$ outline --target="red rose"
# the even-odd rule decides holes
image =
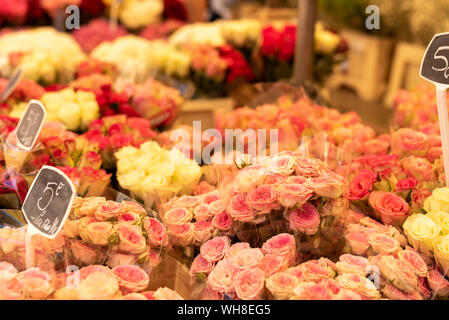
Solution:
[[[374,182],[377,180],[377,174],[370,170],[362,170],[351,180],[349,188],[349,200],[354,201],[360,200],[366,198],[373,187]]]

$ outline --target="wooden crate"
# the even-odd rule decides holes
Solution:
[[[420,76],[420,70],[421,62],[425,53],[426,48],[420,45],[402,42],[397,45],[393,61],[388,89],[383,103],[387,106],[392,107],[395,95],[399,89],[409,89],[424,81]]]
[[[221,98],[219,99],[207,99],[189,100],[185,102],[182,108],[182,112],[174,124],[173,127],[183,124],[184,125],[192,125],[194,121],[201,121],[201,128],[204,130],[211,128],[215,128],[215,119],[216,111],[220,110],[231,111],[233,110],[234,102],[231,98]]]
[[[333,75],[327,80],[327,86],[331,89],[335,89],[341,86],[346,86],[351,88],[356,91],[361,98],[367,101],[375,101],[380,99],[386,89],[389,74],[392,55],[394,46],[394,42],[388,38],[372,36],[360,32],[349,30],[344,30],[340,33],[348,41],[350,49],[348,55],[348,60],[344,63],[336,67]]]

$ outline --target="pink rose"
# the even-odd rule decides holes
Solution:
[[[235,262],[236,267],[242,270],[253,268],[259,266],[264,256],[263,251],[258,248],[248,248],[250,249],[245,249],[238,252],[233,258],[234,264]]]
[[[387,283],[383,289],[383,293],[388,299],[395,300],[422,300],[422,297],[416,292],[411,293],[407,293],[401,290],[392,284],[391,283]]]
[[[122,222],[131,224],[135,224],[139,222],[142,217],[142,216],[135,212],[129,211],[131,212],[123,212],[118,214],[117,219],[118,222]]]
[[[345,237],[347,244],[350,248],[352,253],[358,255],[365,255],[370,246],[369,243],[369,235],[363,232],[347,232],[346,234],[345,232]]]
[[[339,260],[336,264],[336,268],[339,274],[346,273],[355,273],[364,276],[368,273],[369,269],[370,263],[366,258],[349,254],[345,254],[341,256],[340,255]]]
[[[434,269],[430,270],[426,276],[429,285],[433,292],[437,295],[441,297],[448,297],[449,295],[449,282],[440,271],[437,267],[434,267]]]
[[[334,296],[334,300],[363,300],[363,297],[357,293],[351,290],[347,289],[342,289]]]
[[[138,293],[130,293],[123,296],[122,296],[121,300],[148,300],[145,295]]]
[[[274,189],[269,185],[263,185],[255,188],[254,190],[247,194],[246,201],[249,206],[254,209],[258,211],[259,214],[268,214],[273,210],[277,210],[281,207],[276,202],[276,193]]]
[[[435,181],[436,177],[433,165],[426,159],[418,157],[411,156],[406,158],[401,159],[400,164],[404,169],[410,176],[414,177],[420,181]]]
[[[260,269],[264,271],[267,277],[272,275],[275,273],[285,270],[287,267],[288,261],[281,256],[280,256],[273,254],[266,254],[263,258],[258,266]]]
[[[124,208],[123,204],[115,202],[116,201],[105,201],[107,202],[102,205],[100,205],[98,209],[95,213],[95,218],[100,221],[104,221],[109,220],[117,216],[122,212]]]
[[[199,221],[194,223],[194,239],[196,243],[201,244],[207,241],[212,238],[214,227],[212,226],[212,222],[206,221]]]
[[[316,177],[320,175],[323,170],[327,169],[327,165],[323,162],[319,160],[302,157],[297,157],[296,159],[295,168],[294,168],[297,175],[307,177]]]
[[[48,297],[54,290],[51,283],[51,279],[50,275],[46,272],[42,271],[38,268],[30,268],[17,274],[16,279],[23,287],[24,294],[26,298],[37,299],[44,299]]]
[[[223,211],[220,213],[215,215],[213,219],[212,220],[212,225],[217,229],[221,231],[227,231],[231,229],[232,223],[232,219],[230,215],[225,211]]]
[[[361,200],[367,198],[369,194],[372,190],[374,182],[377,180],[377,174],[372,171],[363,169],[351,180],[349,187],[349,200],[354,201]]]
[[[238,242],[234,244],[230,246],[230,247],[226,253],[225,258],[231,258],[235,257],[237,253],[241,251],[246,249],[250,249],[252,247],[246,242]]]
[[[224,300],[224,294],[219,292],[214,291],[209,285],[206,285],[205,289],[202,291],[201,296],[201,300]]]
[[[233,261],[229,259],[226,259],[219,261],[215,267],[210,273],[207,279],[207,283],[213,290],[221,293],[232,294],[235,292],[234,286],[235,280],[236,275],[239,273],[239,269],[235,265]]]
[[[244,195],[242,194],[236,194],[232,199],[227,210],[233,219],[243,222],[249,222],[253,221],[254,217],[253,213],[251,209],[246,203],[246,199]]]
[[[289,223],[289,227],[291,230],[304,233],[308,235],[312,235],[317,234],[320,223],[320,215],[317,209],[310,203],[305,203],[300,209],[296,209],[290,212],[288,219]]]
[[[443,151],[442,147],[440,146],[438,147],[434,147],[430,148],[427,154],[427,159],[428,159],[430,163],[434,163],[434,162],[442,157]]]
[[[106,199],[103,197],[91,197],[87,198],[76,198],[79,199],[79,200],[77,205],[71,208],[76,216],[89,216],[93,217],[98,209],[104,204],[106,203]]]
[[[411,197],[412,202],[412,206],[419,207],[417,208],[422,208],[425,200],[432,194],[428,189],[424,188],[422,189],[418,189],[412,190]]]
[[[82,218],[81,218],[78,224],[78,232],[81,239],[85,241],[89,241],[89,236],[88,238],[87,230],[88,226],[92,223],[98,222],[98,221],[95,217],[87,216]]]
[[[168,225],[182,225],[191,222],[191,221],[193,217],[192,213],[188,210],[184,208],[175,208],[168,211],[164,214],[163,221]]]
[[[97,249],[98,248],[92,247],[80,241],[76,240],[70,242],[70,248],[73,255],[76,261],[80,263],[88,265],[92,264],[96,264],[101,258]]]
[[[178,225],[174,225],[170,226],[169,230],[168,230],[175,245],[183,246],[187,246],[191,244],[192,244],[194,237],[195,231],[194,224],[192,223],[186,223],[188,224]]]
[[[132,254],[138,254],[144,252],[146,249],[146,240],[142,233],[141,227],[134,225],[130,225],[126,223],[119,223],[115,225],[115,227],[119,241],[118,248],[119,250],[126,251]]]
[[[175,291],[166,287],[165,288],[161,288],[157,289],[154,293],[154,296],[156,300],[184,300],[182,296]]]
[[[280,174],[284,176],[287,176],[292,174],[294,170],[295,162],[295,158],[289,155],[279,155],[273,157],[268,161],[267,166],[268,171],[275,174]]]
[[[193,213],[197,221],[206,221],[213,217],[213,214],[210,212],[209,205],[205,204],[201,204],[195,208],[193,212]]]
[[[296,243],[295,238],[291,235],[286,233],[282,233],[275,236],[269,239],[263,244],[262,249],[265,254],[273,254],[281,256],[285,258],[290,263],[295,259],[296,251]]]
[[[147,211],[139,204],[134,202],[122,200],[121,203],[123,206],[123,210],[124,212],[136,214],[141,216],[145,216],[147,215]]]
[[[380,139],[376,138],[376,139],[369,140],[365,142],[364,147],[366,155],[367,154],[384,154],[388,153],[390,146],[390,145],[389,141],[387,141]]]
[[[281,183],[275,188],[278,200],[281,205],[285,207],[290,208],[296,206],[301,206],[309,200],[313,195],[313,190],[306,185],[308,184],[285,184]]]
[[[148,217],[146,217],[144,221],[144,225],[143,226],[145,230],[147,235],[148,241],[151,247],[163,247],[168,245],[168,238],[167,234],[166,229],[162,223],[158,220],[154,218]]]
[[[211,214],[216,215],[222,213],[226,208],[226,206],[223,200],[221,199],[219,199],[209,204],[209,210]]]
[[[423,133],[414,130],[409,128],[402,128],[392,134],[392,140],[391,145],[392,153],[400,156],[407,155],[423,156],[426,154],[428,146],[428,141],[427,136]]]
[[[412,178],[406,178],[401,180],[397,182],[395,190],[394,190],[395,192],[408,191],[408,190],[416,188],[419,182],[416,178],[410,177]]]
[[[351,273],[346,273],[339,275],[336,279],[338,283],[342,288],[354,291],[356,293],[369,299],[379,299],[380,295],[378,291],[373,282],[372,282],[366,277],[359,274]]]
[[[200,204],[200,199],[199,197],[191,196],[182,196],[176,199],[176,207],[187,208],[187,209],[192,208],[194,208]]]
[[[266,278],[266,286],[269,291],[274,299],[281,300],[285,300],[291,297],[293,292],[299,281],[295,276],[285,272],[278,272]]]
[[[265,275],[263,271],[257,267],[253,269],[247,269],[237,274],[234,281],[235,290],[238,298],[244,300],[251,300],[260,299],[263,292],[265,281]]]
[[[345,187],[347,183],[346,179],[339,175],[331,171],[324,171],[321,176],[310,179],[310,185],[316,194],[322,197],[328,198],[335,199],[339,198],[343,193]]]
[[[204,243],[200,248],[200,252],[203,257],[208,261],[213,262],[223,259],[227,252],[230,247],[230,239],[225,236],[221,237],[216,237]]]
[[[205,259],[200,254],[198,255],[197,255],[193,261],[191,266],[190,271],[193,274],[197,274],[201,273],[205,274],[209,274],[215,266],[215,263],[211,262],[210,262]]]
[[[149,282],[149,277],[147,273],[141,268],[135,265],[121,265],[113,268],[112,271],[114,275],[116,275],[119,281],[120,290],[124,293],[136,292],[143,291],[148,286]]]
[[[378,266],[383,276],[387,280],[395,286],[406,293],[412,293],[417,291],[418,285],[418,276],[410,268],[408,264],[390,255],[381,256]]]
[[[412,249],[406,249],[401,251],[397,253],[398,259],[406,263],[417,275],[421,277],[425,277],[427,274],[428,270],[427,265],[421,256],[417,252]]]
[[[204,204],[209,205],[214,202],[221,199],[217,191],[213,191],[213,192],[206,194],[202,195],[201,198],[201,202]]]
[[[408,203],[402,198],[393,193],[389,192],[375,191],[370,194],[369,199],[369,203],[383,223],[389,225],[395,225],[400,227],[408,217],[410,210]]]

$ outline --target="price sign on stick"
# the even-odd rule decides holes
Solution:
[[[21,79],[23,74],[23,70],[19,67],[13,74],[9,80],[7,85],[1,94],[0,101],[2,103],[6,101],[12,93],[18,84]]]
[[[23,204],[22,210],[28,224],[29,232],[36,234],[40,234],[48,238],[53,239],[58,233],[62,227],[71,209],[71,207],[76,191],[70,179],[60,170],[54,167],[48,166],[43,166],[34,180]]]
[[[46,116],[46,112],[45,108],[42,103],[36,100],[31,100],[26,109],[24,114],[19,122],[17,129],[16,128],[17,143],[19,147],[27,151],[31,150],[38,137],[40,132]]]
[[[446,185],[449,186],[449,123],[446,96],[447,89],[449,88],[449,33],[442,33],[434,36],[427,49],[422,62],[420,73],[421,77],[435,84],[436,88],[437,105],[438,109],[439,123],[443,150],[444,166],[446,181]]]

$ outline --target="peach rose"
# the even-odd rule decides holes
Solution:
[[[379,263],[379,268],[383,276],[390,282],[395,286],[406,293],[412,293],[416,291],[418,287],[418,278],[416,274],[412,271],[406,263],[402,261],[391,256],[381,256]]]
[[[295,300],[332,300],[332,295],[329,289],[322,285],[318,283],[308,282],[301,282],[293,291],[293,295],[292,299]]]
[[[313,205],[309,203],[305,203],[300,209],[296,209],[290,212],[288,218],[289,223],[289,227],[291,230],[304,233],[308,235],[312,235],[317,234],[320,223],[320,215],[317,209]]]
[[[281,184],[275,187],[276,192],[279,203],[283,206],[289,208],[296,206],[300,207],[310,199],[313,195],[313,190],[305,183],[302,184]]]
[[[398,252],[401,248],[399,242],[385,234],[377,233],[373,233],[369,235],[369,243],[374,252],[378,254],[394,254]]]
[[[249,193],[247,194],[246,201],[247,205],[254,209],[258,211],[259,214],[269,214],[272,210],[276,210],[280,209],[280,205],[276,203],[276,193],[274,189],[269,185],[263,185],[258,187],[257,187]]]
[[[427,280],[428,283],[431,289],[437,296],[444,297],[448,297],[449,295],[449,282],[437,267],[434,267],[433,269],[428,272],[426,276]]]
[[[79,198],[81,199],[78,206],[75,207],[74,211],[74,215],[77,217],[88,216],[93,217],[100,206],[106,203],[106,199],[103,197],[91,197],[87,198]]]
[[[147,273],[141,268],[135,265],[121,265],[113,268],[112,271],[114,275],[116,275],[119,281],[119,286],[122,293],[126,293],[143,291],[148,286],[149,282],[149,277]]]
[[[100,265],[90,265],[80,269],[79,273],[81,282],[82,281],[84,280],[90,275],[98,272],[105,273],[111,273],[111,271],[108,267]]]
[[[113,233],[113,227],[112,223],[108,222],[95,222],[89,224],[86,229],[86,234],[91,244],[101,246],[105,246],[109,244],[109,240]]]
[[[140,293],[130,293],[122,297],[121,300],[148,300],[145,295],[144,295]]]
[[[426,159],[418,157],[411,156],[406,158],[401,159],[400,164],[409,175],[421,181],[436,181],[437,178],[435,172],[433,165]]]
[[[336,279],[338,283],[342,288],[354,291],[355,292],[370,299],[379,299],[380,295],[379,291],[375,287],[374,283],[364,276],[358,274],[350,273],[346,273],[338,276]]]
[[[98,272],[91,274],[83,281],[81,281],[79,293],[79,298],[82,300],[108,300],[116,298],[119,296],[119,283],[117,278],[113,273],[107,273]]]
[[[250,300],[261,299],[264,287],[265,281],[265,274],[261,269],[257,268],[247,269],[237,274],[234,281],[235,290],[238,298],[242,300]]]
[[[419,156],[423,156],[426,154],[428,147],[428,140],[427,135],[418,131],[408,128],[402,128],[392,134],[391,147],[393,154],[398,154],[399,156],[410,155]]]
[[[67,219],[63,227],[64,235],[70,238],[75,238],[79,236],[79,225],[81,221],[81,219],[71,220],[72,219]]]
[[[344,236],[347,244],[350,248],[352,253],[356,255],[365,255],[370,246],[369,241],[369,235],[363,232],[348,232]]]
[[[294,276],[288,273],[284,272],[278,272],[266,278],[266,287],[272,295],[274,299],[279,300],[284,300],[289,299],[292,295],[294,290],[298,283],[298,279]]]
[[[272,173],[276,174],[280,174],[286,176],[290,175],[293,173],[295,165],[295,158],[289,155],[279,155],[272,157],[267,163],[267,170]]]
[[[329,259],[325,258],[321,258],[318,260],[310,260],[300,265],[302,273],[302,280],[309,282],[316,282],[326,278],[333,278],[336,274],[335,270],[335,266]]]
[[[137,255],[115,252],[115,251],[109,254],[108,255],[108,259],[106,263],[109,267],[113,268],[120,265],[132,264],[136,263],[138,259]]]
[[[410,212],[409,204],[402,198],[393,193],[389,192],[379,191],[375,191],[370,194],[369,199],[369,203],[383,223],[389,225],[393,225],[401,227],[404,222],[407,218]]]
[[[219,199],[209,204],[209,210],[212,215],[216,215],[221,213],[226,210],[226,206],[223,200],[221,199]]]
[[[342,195],[347,182],[345,178],[331,171],[325,171],[318,177],[313,178],[309,180],[310,186],[314,191],[318,195],[322,197],[333,199],[338,199]]]
[[[88,216],[86,217],[81,218],[78,224],[78,232],[81,239],[85,241],[89,241],[89,238],[87,232],[87,228],[89,224],[94,223],[99,221],[95,218],[90,216]]]
[[[249,192],[259,185],[263,182],[266,171],[263,166],[255,165],[251,165],[239,171],[237,175],[234,180],[234,185],[233,187],[235,192],[240,193],[244,193]]]
[[[118,237],[119,242],[118,245],[118,249],[124,251],[128,252],[132,254],[138,254],[144,252],[146,249],[146,240],[142,233],[141,227],[134,225],[130,225],[126,223],[119,223],[115,225],[115,229]]]
[[[201,255],[209,262],[215,262],[224,258],[227,252],[230,247],[230,239],[225,236],[221,237],[216,237],[204,243],[200,248]]]
[[[412,270],[420,277],[425,277],[427,274],[428,270],[426,262],[422,258],[419,253],[418,253],[412,249],[406,249],[401,251],[397,253],[397,255],[399,259],[407,264],[411,270]]]
[[[238,242],[230,246],[225,255],[225,258],[232,258],[236,256],[238,252],[239,252],[246,249],[250,249],[251,247],[249,243],[245,242]]]
[[[370,262],[366,258],[349,254],[345,254],[341,256],[340,255],[339,260],[336,264],[336,268],[339,274],[348,273],[352,273],[359,274],[365,276],[369,270]]]
[[[323,170],[327,169],[327,165],[323,162],[319,160],[302,157],[297,157],[296,159],[295,166],[294,168],[297,175],[307,177],[316,177],[320,175]]]

